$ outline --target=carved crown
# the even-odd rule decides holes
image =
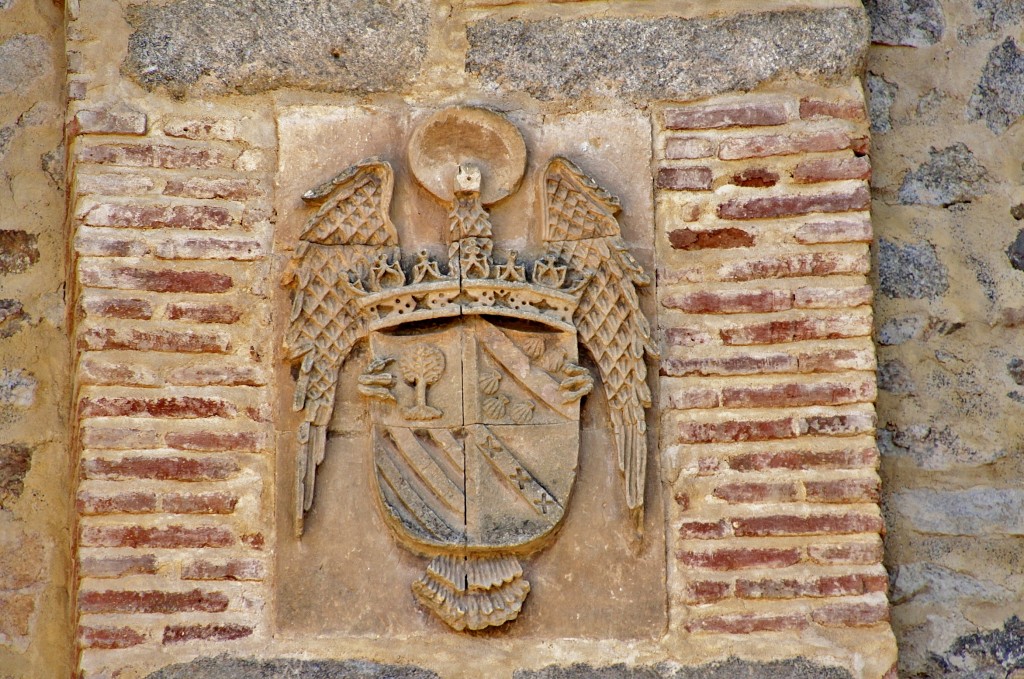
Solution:
[[[442,274],[437,260],[421,249],[407,273],[398,256],[378,255],[367,270],[349,272],[348,286],[362,312],[369,321],[369,329],[376,330],[416,321],[477,314],[496,315],[532,321],[575,332],[573,317],[589,276],[570,271],[569,267],[550,254],[540,257],[529,266],[518,261],[518,253],[511,251],[505,263],[496,263],[489,252],[481,257],[487,277],[463,276],[461,280],[450,271]]]

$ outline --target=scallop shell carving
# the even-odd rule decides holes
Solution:
[[[562,368],[566,359],[566,353],[561,350],[555,350],[545,354],[541,362],[541,365],[546,371],[554,373],[559,372]]]
[[[526,401],[515,403],[511,408],[511,416],[514,421],[519,424],[524,424],[530,422],[533,418],[535,407],[535,403]]]
[[[543,355],[545,348],[545,343],[543,338],[535,336],[532,336],[525,339],[522,346],[525,353],[532,359],[536,359]]]
[[[496,371],[486,371],[480,376],[479,385],[482,391],[486,395],[491,396],[498,392],[501,380],[501,374]]]
[[[503,394],[502,394],[485,399],[482,406],[484,414],[489,418],[496,419],[505,418],[508,408],[509,398]]]

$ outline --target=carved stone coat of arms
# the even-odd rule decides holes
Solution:
[[[300,536],[304,514],[312,507],[317,466],[322,462],[340,367],[358,341],[368,340],[369,357],[356,386],[370,402],[375,490],[381,514],[401,545],[431,559],[423,576],[411,585],[418,600],[457,631],[500,625],[516,618],[530,589],[519,559],[545,546],[567,512],[578,466],[580,401],[594,386],[593,376],[580,363],[581,344],[597,366],[608,403],[626,504],[641,521],[647,455],[645,410],[651,403],[644,357],[656,355],[649,327],[639,308],[636,287],[649,281],[620,238],[618,202],[565,157],[551,158],[539,181],[543,245],[534,255],[496,251],[487,206],[514,192],[524,171],[525,147],[517,129],[502,117],[482,109],[460,108],[438,112],[423,124],[411,140],[410,166],[419,183],[449,206],[447,256],[402,252],[389,213],[394,179],[390,164],[380,159],[365,160],[302,196],[317,209],[304,229],[286,282],[295,292],[286,344],[289,358],[299,365],[294,407],[303,414],[298,440],[295,528]]]

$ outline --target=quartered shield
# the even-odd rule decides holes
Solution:
[[[487,316],[460,316],[442,325],[412,324],[370,334],[373,362],[379,374],[393,376],[392,399],[376,399],[372,405],[375,479],[384,514],[405,545],[425,554],[529,551],[557,527],[565,512],[576,475],[579,447],[579,398],[565,393],[565,375],[577,362],[577,335],[565,329]]]

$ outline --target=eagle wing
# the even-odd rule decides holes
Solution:
[[[646,382],[647,372],[645,357],[658,358],[649,323],[639,308],[637,286],[646,285],[651,281],[623,243],[616,215],[620,208],[618,200],[601,188],[569,160],[557,156],[549,164],[542,177],[543,236],[551,253],[560,258],[573,270],[587,273],[591,278],[582,291],[574,319],[582,342],[598,365],[609,405],[620,470],[624,475],[626,502],[640,531],[642,525],[647,449],[645,409],[651,406],[651,392]]]
[[[284,282],[294,293],[290,324],[286,334],[285,345],[288,360],[299,366],[293,408],[304,415],[298,433],[295,533],[301,536],[304,514],[312,506],[316,469],[324,458],[328,423],[333,412],[337,379],[341,366],[356,342],[366,334],[366,320],[361,316],[355,293],[349,284],[351,272],[365,271],[381,253],[397,253],[397,235],[389,214],[393,185],[393,170],[387,162],[371,158],[349,168],[333,179],[305,193],[302,199],[320,208],[304,228]]]

